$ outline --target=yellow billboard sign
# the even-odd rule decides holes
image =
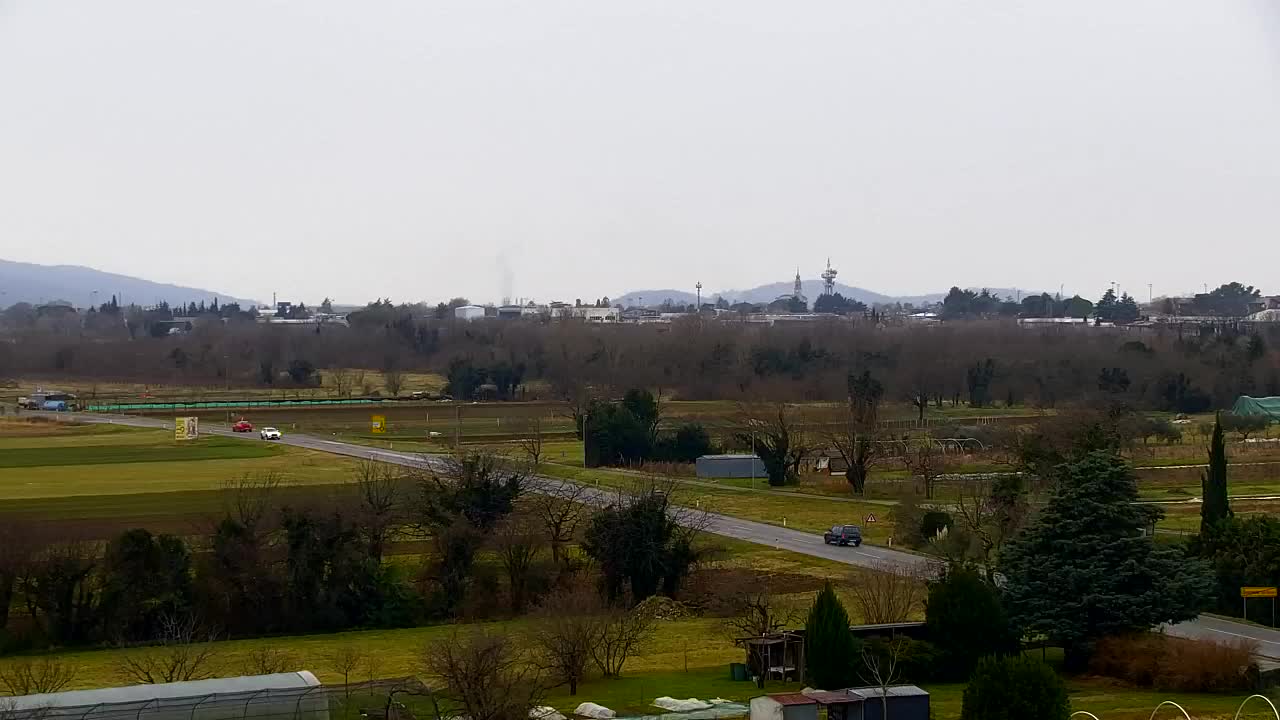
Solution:
[[[180,417],[175,419],[175,439],[180,441],[197,439],[199,435],[198,417]]]
[[[373,434],[382,434],[386,432],[386,421],[385,416],[379,415],[375,415],[371,417],[371,429]]]
[[[1242,598],[1276,598],[1278,593],[1277,587],[1241,587],[1240,592]]]

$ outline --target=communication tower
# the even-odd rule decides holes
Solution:
[[[821,277],[824,283],[823,294],[829,296],[834,294],[834,286],[838,271],[831,267],[830,260],[828,257],[826,268],[821,275]]]

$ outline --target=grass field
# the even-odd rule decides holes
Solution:
[[[169,432],[104,425],[75,425],[8,422],[0,426],[0,513],[13,513],[70,523],[81,519],[155,522],[166,528],[188,516],[210,512],[220,508],[219,490],[227,482],[246,475],[274,474],[299,498],[321,491],[302,489],[337,485],[348,480],[355,461],[337,456],[260,442],[213,437],[178,444]]]
[[[730,681],[727,663],[742,661],[742,651],[733,646],[719,619],[697,619],[661,622],[656,637],[626,667],[622,678],[610,680],[594,678],[581,685],[577,696],[570,697],[564,687],[552,689],[545,702],[567,713],[584,700],[603,704],[623,716],[656,713],[651,704],[657,696],[710,698],[717,697],[743,702],[763,693],[798,691],[801,684],[770,682],[762,691],[751,683]],[[299,669],[311,669],[324,683],[341,683],[342,677],[329,657],[338,649],[351,646],[374,658],[372,668],[377,677],[424,676],[422,656],[431,643],[448,640],[455,635],[479,630],[504,634],[519,641],[530,628],[529,622],[517,621],[459,626],[437,626],[402,630],[354,632],[216,643],[214,664],[220,675],[237,675],[248,671],[251,652],[266,645],[288,655]],[[1134,688],[1103,679],[1086,677],[1068,680],[1072,711],[1090,711],[1104,720],[1146,720],[1159,703],[1170,699],[1187,708],[1195,718],[1231,718],[1245,695],[1168,693]],[[73,688],[87,688],[120,684],[118,668],[124,656],[148,651],[132,650],[100,650],[60,654],[56,657],[78,669]],[[963,684],[924,684],[931,694],[932,716],[937,720],[955,720],[961,715]],[[1271,717],[1257,712],[1243,717]]]

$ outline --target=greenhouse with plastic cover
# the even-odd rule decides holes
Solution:
[[[414,680],[382,681],[341,686],[322,686],[310,671],[73,691],[0,698],[0,720],[339,720],[343,718],[378,717],[393,720],[397,717],[395,697],[398,692],[415,693]]]
[[[1274,421],[1280,421],[1280,397],[1267,397],[1257,398],[1246,396],[1242,396],[1237,399],[1230,412],[1234,415],[1243,416],[1265,417]]]

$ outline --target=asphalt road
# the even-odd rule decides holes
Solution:
[[[927,571],[933,563],[927,557],[890,549],[864,545],[858,548],[826,545],[819,535],[713,513],[704,513],[695,520],[709,533],[861,567],[875,567],[887,564]],[[1257,655],[1271,661],[1280,661],[1280,631],[1210,616],[1202,616],[1194,620],[1166,627],[1165,631],[1174,636],[1221,642],[1247,640],[1257,644]],[[273,442],[311,450],[405,466],[439,467],[441,457],[398,452],[294,433]],[[172,429],[172,421],[140,417],[58,413],[38,413],[49,417],[93,423]],[[258,433],[234,433],[227,429],[202,426],[201,433],[261,442]],[[614,491],[588,488],[584,501],[605,506],[617,496]],[[533,489],[565,487],[567,481],[540,476],[534,478]]]

